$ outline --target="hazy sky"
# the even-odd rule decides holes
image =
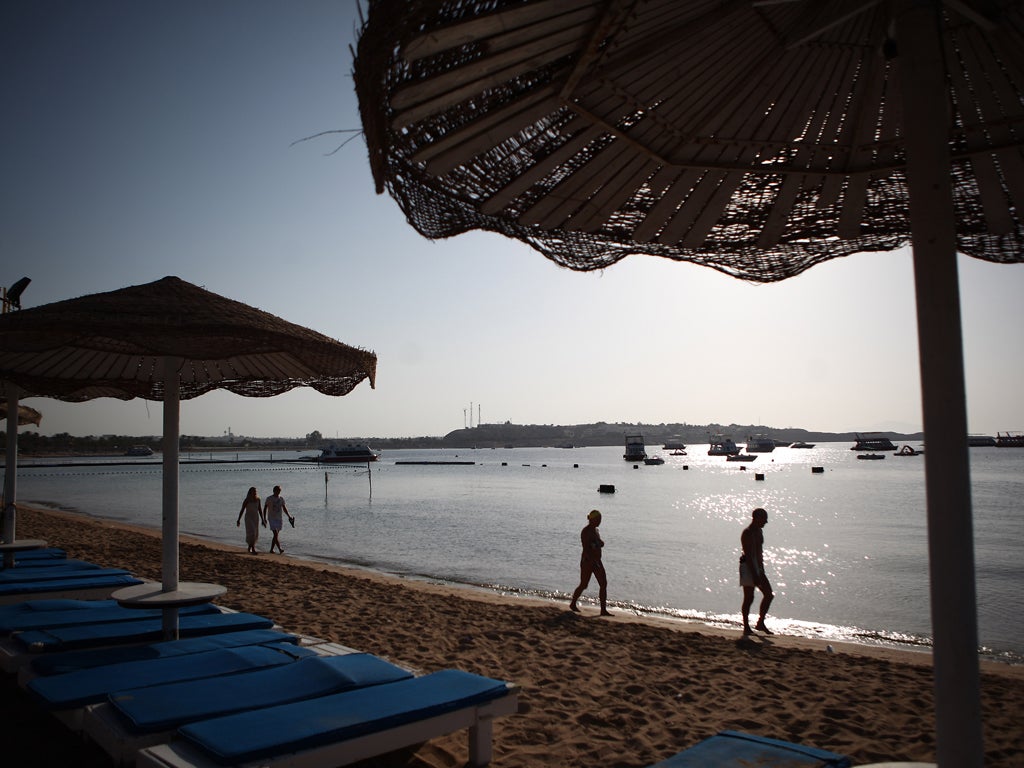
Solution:
[[[266,400],[215,392],[182,404],[181,431],[201,435],[301,436],[316,429],[329,436],[412,436],[444,434],[478,419],[528,424],[611,422],[755,423],[832,431],[921,428],[918,362],[910,251],[839,258],[779,284],[757,287],[704,268],[636,255],[601,273],[578,274],[557,267],[523,244],[481,232],[429,243],[408,226],[393,199],[375,194],[361,135],[332,155],[347,133],[292,145],[320,131],[359,128],[350,57],[359,18],[354,0],[216,0],[173,2],[8,0],[0,6],[0,285],[27,275],[33,280],[22,299],[25,307],[175,276],[378,354],[377,389],[365,383],[343,399],[302,390]],[[996,265],[960,258],[970,432],[1024,429],[1024,301],[1024,265]],[[106,400],[77,405],[34,397],[23,402],[43,411],[42,433],[157,435],[162,431],[160,403]]]

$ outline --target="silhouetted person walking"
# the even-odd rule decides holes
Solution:
[[[579,584],[573,594],[570,606],[571,610],[578,612],[577,600],[583,591],[589,584],[592,575],[596,578],[600,588],[599,595],[602,616],[611,616],[606,606],[607,594],[607,579],[602,560],[602,549],[604,544],[597,530],[601,523],[601,513],[595,509],[588,514],[588,524],[581,532],[582,552],[580,566],[581,575]]]
[[[742,616],[745,635],[753,634],[748,619],[748,613],[754,599],[754,591],[755,587],[761,591],[763,596],[761,601],[758,620],[754,629],[769,634],[774,634],[765,626],[765,618],[774,596],[770,583],[765,573],[763,559],[763,528],[767,522],[767,511],[762,508],[755,508],[752,513],[752,523],[742,532],[741,541],[743,554],[740,560],[740,579],[743,592]]]

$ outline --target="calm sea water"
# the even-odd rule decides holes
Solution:
[[[691,445],[683,457],[648,445],[667,460],[660,466],[633,465],[622,459],[622,447],[389,451],[371,469],[281,462],[301,454],[245,453],[236,458],[267,460],[260,463],[183,464],[180,476],[180,528],[183,533],[244,546],[235,521],[247,488],[254,484],[265,498],[278,483],[297,524],[281,533],[288,556],[359,566],[391,573],[563,601],[578,580],[579,533],[589,509],[600,508],[612,608],[738,628],[740,593],[736,578],[740,534],[755,506],[767,508],[766,563],[777,595],[770,617],[780,631],[813,637],[920,648],[931,646],[923,456],[860,461],[848,443],[823,443],[812,449],[779,448],[746,465],[706,455],[707,445]],[[981,654],[1013,662],[1024,662],[1024,465],[1024,449],[971,448],[971,459]],[[160,528],[160,464],[43,469],[23,459],[17,476],[20,501],[75,509],[89,515]],[[405,465],[407,461],[473,462],[459,465]],[[235,454],[193,455],[193,459],[235,459]],[[597,492],[602,483],[616,486],[613,494]],[[263,531],[259,548],[269,548],[269,536]],[[596,599],[596,583],[585,595]]]

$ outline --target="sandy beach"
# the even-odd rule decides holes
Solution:
[[[237,548],[182,538],[180,557],[182,580],[219,582],[229,588],[219,604],[271,617],[286,629],[334,641],[424,672],[453,667],[517,683],[522,687],[520,714],[495,722],[493,765],[509,768],[524,766],[648,766],[726,728],[813,745],[849,755],[856,765],[886,760],[935,761],[931,658],[926,654],[858,646],[837,646],[827,653],[824,642],[781,636],[742,638],[739,633],[619,614],[601,619],[592,604],[576,615],[563,606],[310,563],[264,552],[270,539],[261,535],[259,555],[247,554],[241,530]],[[128,569],[141,577],[160,580],[160,532],[89,519],[80,515],[19,507],[18,537],[42,538],[76,558]],[[4,681],[2,730],[24,747],[13,764],[107,766],[103,753],[82,744],[25,698],[10,679]],[[982,670],[982,699],[987,767],[1024,766],[1024,667],[985,663]],[[464,733],[430,741],[411,755],[394,756],[374,764],[438,768],[464,765],[468,755]],[[287,551],[287,527],[281,537]]]

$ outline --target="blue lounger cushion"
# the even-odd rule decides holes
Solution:
[[[28,597],[34,594],[51,593],[60,593],[65,594],[105,588],[115,589],[124,586],[129,586],[144,583],[127,572],[115,573],[106,573],[79,571],[81,575],[74,578],[66,578],[4,583],[0,583],[0,597],[22,596]]]
[[[93,569],[102,567],[97,564],[82,560],[62,558],[38,558],[34,559],[22,557],[22,553],[18,553],[16,561],[13,566],[0,567],[0,573],[12,573],[22,571],[26,569],[47,568],[53,567],[58,568],[70,568]]]
[[[17,567],[0,570],[0,584],[11,584],[49,580],[69,579],[101,575],[120,575],[129,574],[127,570],[123,569],[101,568],[97,566],[87,564],[83,566],[72,565],[68,566],[58,565],[35,567]]]
[[[222,764],[228,765],[311,748],[381,731],[468,707],[481,705],[507,695],[510,689],[504,682],[456,670],[444,670],[432,674],[379,686],[373,686],[289,704],[204,720],[184,726],[178,730],[178,735]]]
[[[65,559],[67,555],[66,551],[60,548],[48,547],[22,551],[16,553],[16,563],[25,560],[56,560]]]
[[[746,768],[756,766],[769,766],[773,768],[848,768],[852,761],[845,756],[813,747],[734,731],[723,731],[657,764],[651,768],[705,768],[710,765],[719,768]]]
[[[36,611],[16,616],[4,617],[0,614],[0,635],[6,635],[18,631],[25,631],[33,629],[46,629],[85,624],[97,624],[160,617],[162,613],[157,609],[139,609],[125,608],[111,600],[105,600],[90,609],[76,608],[68,610]],[[220,613],[216,605],[208,604],[179,608],[179,615],[190,615]]]
[[[217,683],[211,681],[218,676],[291,664],[300,659],[317,656],[315,651],[287,642],[226,648],[177,656],[123,662],[77,670],[61,674],[32,678],[25,688],[48,709],[71,709],[103,701],[110,693],[132,687],[137,694],[148,687],[202,678],[216,687]]]
[[[94,625],[82,625],[23,631],[12,635],[18,644],[29,651],[37,653],[70,650],[92,646],[132,643],[154,642],[163,636],[163,625],[162,616],[137,620]],[[179,638],[247,629],[270,629],[274,623],[270,620],[256,615],[244,613],[179,615],[178,626]]]
[[[410,672],[370,654],[354,653],[339,656],[307,658],[286,667],[275,667],[214,679],[196,679],[186,682],[112,693],[109,698],[111,705],[130,724],[130,730],[136,733],[149,733],[173,729],[194,721],[289,703],[412,678]]]
[[[124,647],[109,647],[51,653],[32,659],[29,666],[34,675],[46,676],[126,662],[179,657],[221,649],[282,642],[298,645],[299,641],[297,636],[272,629],[254,629],[229,631],[217,634]]]
[[[29,600],[0,606],[0,623],[16,616],[35,615],[52,611],[67,611],[79,609],[90,610],[99,607],[117,605],[117,601],[112,599],[94,600],[70,599],[41,599],[37,600]]]

